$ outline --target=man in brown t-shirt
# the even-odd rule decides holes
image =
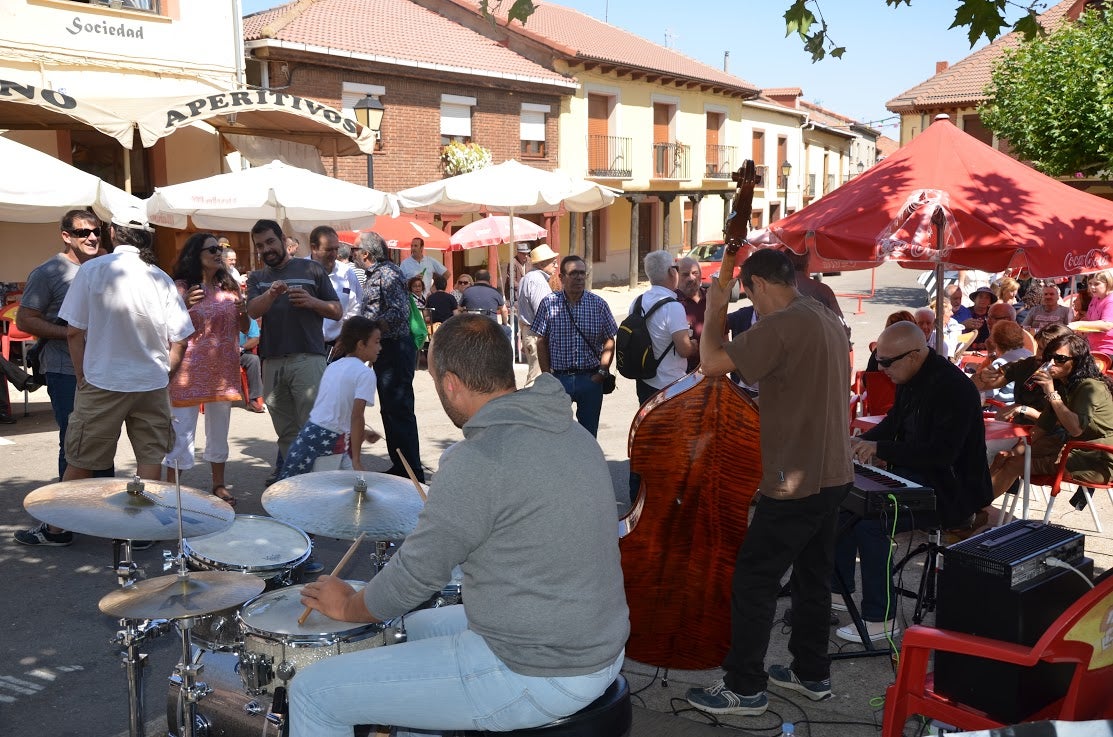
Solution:
[[[830,660],[827,650],[831,595],[830,584],[839,509],[854,476],[850,458],[848,402],[849,368],[846,356],[846,333],[838,319],[823,305],[799,293],[792,264],[782,252],[761,249],[742,265],[742,283],[762,319],[725,346],[723,340],[728,293],[715,282],[710,287],[700,354],[703,373],[714,376],[737,370],[746,383],[761,382],[762,495],[736,560],[731,604],[732,644],[724,662],[725,678],[711,687],[688,690],[688,701],[699,710],[719,714],[759,715],[767,709],[766,682],[802,693],[816,701],[830,696]],[[763,668],[782,575],[791,567],[792,608],[789,648],[794,662]]]

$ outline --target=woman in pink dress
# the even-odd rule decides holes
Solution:
[[[174,270],[174,277],[192,318],[195,331],[186,342],[173,344],[171,351],[184,352],[176,371],[171,375],[169,388],[176,442],[165,460],[168,480],[175,480],[175,465],[183,471],[194,466],[194,441],[200,405],[205,404],[205,438],[203,458],[210,463],[212,470],[212,493],[235,507],[236,500],[225,487],[225,466],[228,456],[228,434],[232,402],[242,400],[239,355],[239,332],[247,332],[249,325],[245,302],[237,285],[223,264],[221,247],[213,234],[199,232],[188,239],[180,254]]]
[[[1086,334],[1091,351],[1113,356],[1113,270],[1105,270],[1090,275],[1088,279],[1088,287],[1091,298],[1084,320],[1079,320],[1068,324],[1071,329]]]

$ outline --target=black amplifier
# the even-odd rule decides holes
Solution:
[[[1082,534],[1070,529],[1034,521],[1017,520],[1004,526],[992,529],[944,549],[941,568],[962,569],[983,574],[987,577],[1007,583],[1009,588],[1015,589],[1028,582],[1050,577],[1057,569],[1044,565],[1049,558],[1054,557],[1067,563],[1076,564],[1084,555],[1085,539]]]

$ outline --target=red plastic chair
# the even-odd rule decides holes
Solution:
[[[1074,721],[1113,718],[1113,607],[1113,575],[1109,575],[1099,584],[1077,600],[1051,625],[1037,643],[1032,647],[918,625],[910,628],[904,633],[896,681],[887,688],[882,737],[901,737],[906,721],[915,714],[959,727],[960,731],[984,730],[1004,726],[979,710],[934,692],[934,676],[927,671],[934,652],[954,652],[1032,668],[1042,662],[1075,664],[1065,696],[1025,717],[1022,722],[1056,719]]]
[[[16,316],[19,305],[13,302],[5,306],[0,311],[0,320],[3,324],[0,334],[0,355],[11,362],[11,347],[13,343],[20,343],[21,364],[22,368],[27,372],[26,355],[29,345],[36,342],[36,337],[19,329],[16,325]],[[25,389],[24,393],[24,417],[29,415],[29,394]]]
[[[884,372],[878,371],[862,371],[857,377],[858,393],[860,397],[859,404],[860,411],[862,416],[884,415],[890,410],[895,401],[896,386]]]
[[[1055,500],[1059,494],[1064,483],[1078,486],[1087,497],[1088,506],[1098,534],[1104,531],[1093,498],[1094,490],[1098,488],[1106,489],[1111,501],[1113,501],[1113,480],[1107,483],[1097,483],[1090,481],[1077,481],[1072,479],[1066,467],[1066,460],[1072,450],[1095,450],[1113,454],[1113,446],[1098,443],[1082,441],[1068,441],[1060,452],[1058,468],[1055,475],[1033,476],[1031,480],[1032,485],[1050,486],[1050,496],[1043,520],[1045,524],[1050,518]]]
[[[1113,365],[1113,357],[1111,357],[1107,354],[1099,352],[1092,352],[1091,355],[1093,358],[1099,369],[1103,374],[1108,373]]]

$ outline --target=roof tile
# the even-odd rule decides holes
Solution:
[[[412,63],[450,67],[463,71],[468,69],[548,82],[573,83],[571,79],[520,56],[495,41],[407,0],[302,0],[244,17],[244,36],[247,41],[263,39],[263,31],[269,27],[276,30],[273,36],[278,41],[328,48],[343,52],[362,53]]]
[[[886,102],[886,109],[897,113],[957,106],[977,105],[986,99],[985,88],[990,83],[994,66],[1007,51],[1018,47],[1023,39],[1020,33],[1012,32],[997,39],[985,47],[957,62],[918,85]],[[1050,32],[1059,27],[1079,0],[1063,0],[1039,16],[1039,23]]]

